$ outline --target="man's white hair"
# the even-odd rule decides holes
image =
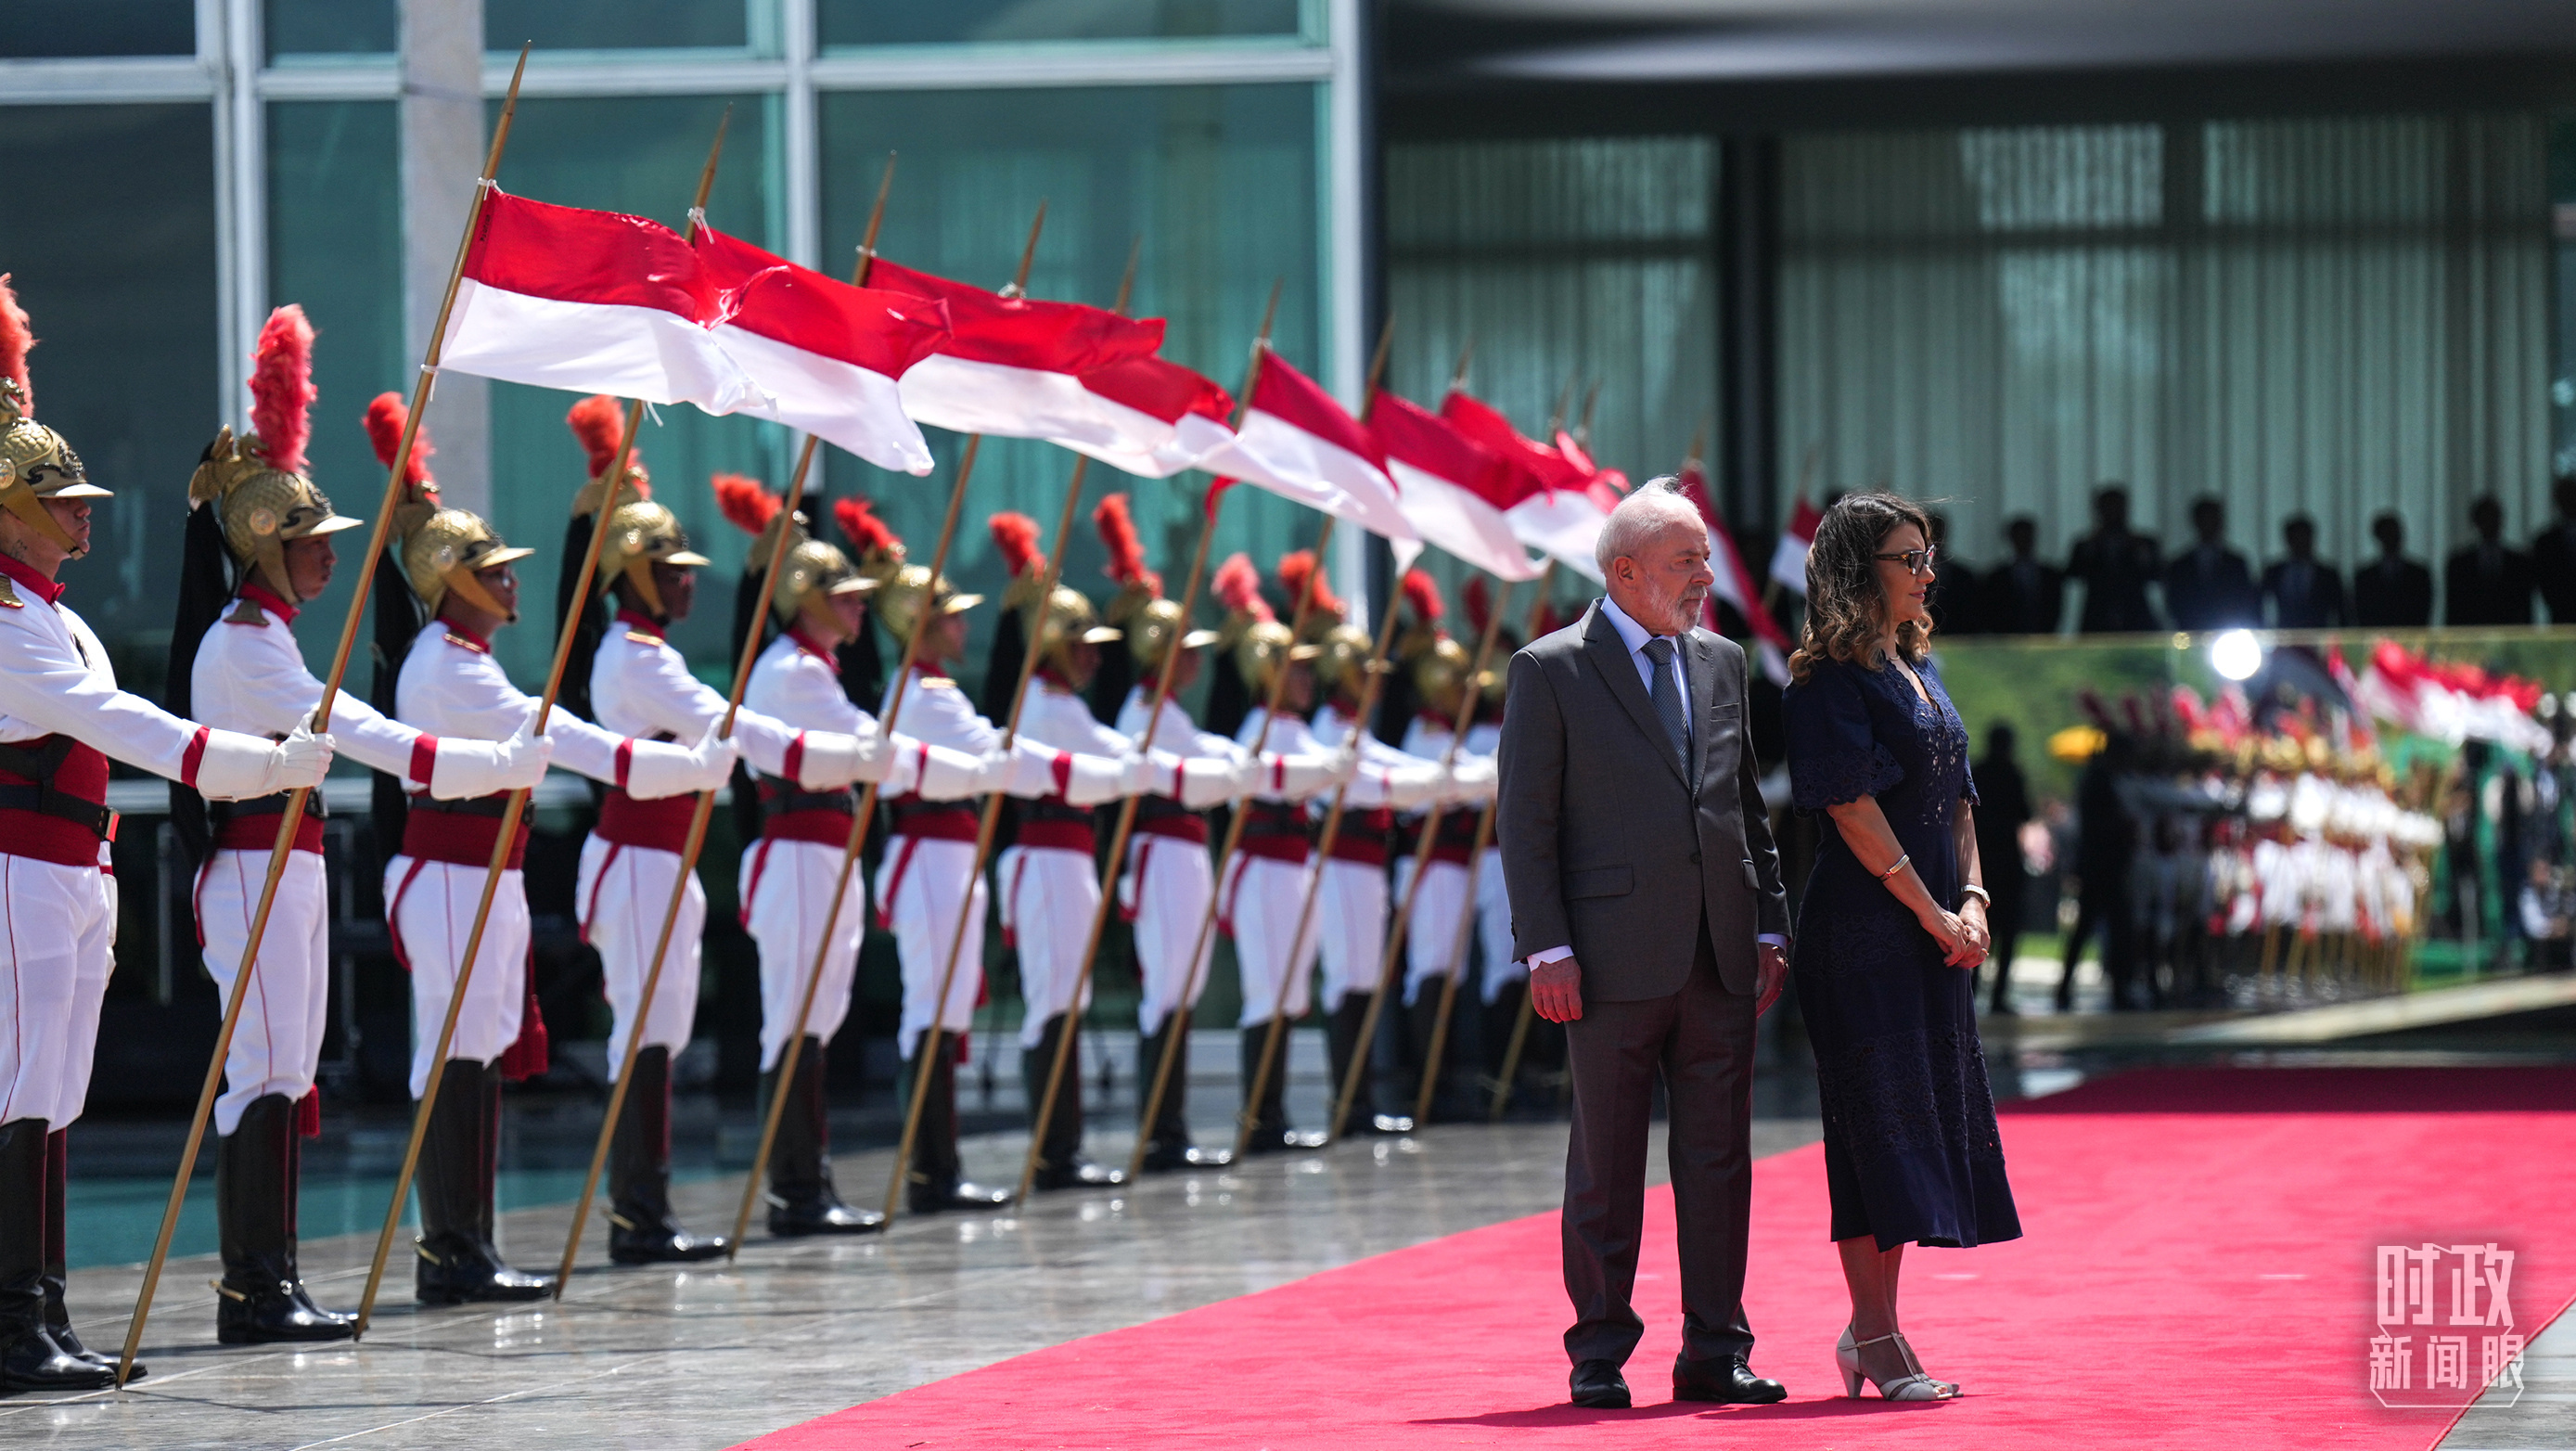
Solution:
[[[1694,504],[1678,492],[1678,478],[1667,476],[1653,479],[1624,498],[1610,513],[1596,541],[1596,561],[1606,578],[1617,558],[1636,555],[1650,540],[1667,528],[1679,527],[1705,533],[1705,522]]]

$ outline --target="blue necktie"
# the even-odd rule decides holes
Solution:
[[[1674,642],[1669,638],[1658,636],[1649,639],[1640,649],[1652,666],[1651,702],[1686,777],[1689,773],[1688,717],[1670,666],[1674,656]]]

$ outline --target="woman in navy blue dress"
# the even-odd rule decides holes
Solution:
[[[1890,1400],[1947,1399],[1958,1387],[1926,1376],[1896,1322],[1897,1281],[1906,1244],[1963,1248],[2020,1236],[1974,1015],[1974,982],[1991,940],[1973,822],[1967,734],[1928,656],[1933,555],[1923,510],[1894,494],[1848,494],[1823,517],[1808,560],[1808,616],[1783,702],[1795,806],[1831,816],[1802,903],[1792,972],[1817,1063],[1832,1221],[1854,1312],[1836,1353],[1850,1394],[1867,1378]]]

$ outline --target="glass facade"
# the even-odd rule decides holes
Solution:
[[[0,9],[0,59],[190,56],[197,52],[194,0],[12,0]]]
[[[882,0],[818,0],[817,12],[822,43],[828,48],[981,43],[1321,36],[1319,0],[954,0],[941,4],[889,4]]]

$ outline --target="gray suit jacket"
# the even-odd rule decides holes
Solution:
[[[1570,943],[1582,971],[1586,999],[1635,1001],[1677,993],[1689,976],[1703,922],[1727,988],[1747,994],[1756,987],[1756,934],[1790,932],[1779,864],[1746,733],[1746,659],[1738,645],[1702,628],[1682,640],[1693,722],[1691,779],[1674,759],[1634,662],[1597,601],[1579,621],[1522,648],[1511,661],[1499,759],[1498,832],[1518,957]]]

